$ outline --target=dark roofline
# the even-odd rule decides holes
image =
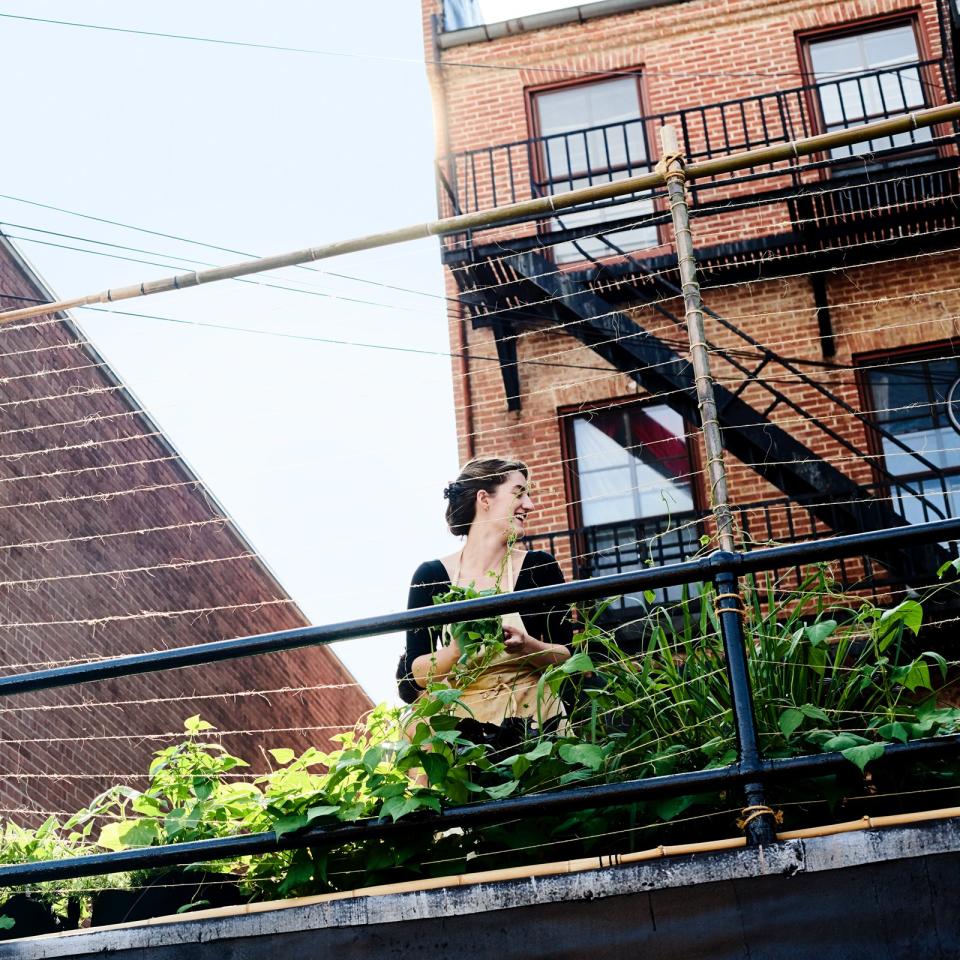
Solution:
[[[689,2],[689,0],[600,0],[600,2],[579,6],[573,6],[523,17],[446,32],[440,32],[436,37],[439,48],[443,50],[469,44],[492,41],[545,28],[575,23],[580,23],[593,19],[639,10]]]

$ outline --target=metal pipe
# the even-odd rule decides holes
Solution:
[[[660,186],[665,182],[662,174],[654,172],[635,177],[506,205],[501,207],[418,224],[323,245],[149,281],[40,305],[0,312],[0,324],[45,315],[72,308],[168,292],[395,244],[504,223],[518,217],[544,216],[584,203],[591,203]],[[960,118],[960,102],[917,111],[894,118],[801,139],[790,143],[761,148],[689,165],[685,171],[688,180],[769,164],[868,140],[876,139]]]
[[[544,604],[556,605],[708,580],[723,572],[742,574],[864,554],[865,550],[895,545],[901,547],[960,538],[960,517],[946,520],[780,546],[743,553],[720,551],[695,560],[511,593],[318,626],[312,626],[86,663],[15,675],[0,677],[0,696],[68,686],[73,684],[186,667],[249,656],[281,652],[308,646],[518,612],[522,614]]]
[[[453,826],[475,827],[526,816],[545,816],[594,807],[622,805],[663,797],[725,789],[743,784],[753,775],[734,766],[623,782],[581,787],[451,808],[438,814],[411,815],[398,822],[386,818],[328,827],[319,827],[277,837],[271,832],[166,845],[35,863],[0,866],[0,887],[100,874],[256,855],[277,850],[321,846],[332,848],[347,843],[407,833],[418,826],[427,831],[440,831]],[[812,776],[821,776],[840,769],[852,769],[849,761],[838,752],[813,756],[764,761],[762,768],[763,777],[785,782]],[[955,753],[960,746],[960,735],[887,745],[886,753],[873,764],[904,762],[916,758],[932,759]]]
[[[733,718],[737,741],[738,768],[748,777],[744,785],[745,807],[745,831],[748,843],[753,846],[774,843],[776,825],[773,812],[767,805],[761,774],[763,767],[746,652],[746,642],[742,622],[742,603],[737,578],[728,571],[717,575],[714,581],[717,593],[716,603],[725,655]]]

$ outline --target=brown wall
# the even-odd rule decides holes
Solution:
[[[0,345],[0,668],[6,674],[90,658],[162,649],[301,626],[303,615],[234,531],[198,481],[183,465],[145,418],[135,414],[127,396],[64,322],[30,322],[3,330]],[[151,734],[181,731],[184,718],[199,712],[221,730],[294,729],[290,732],[224,737],[224,744],[263,770],[266,765],[260,747],[324,745],[329,731],[302,731],[304,727],[352,725],[370,703],[337,658],[322,648],[3,699],[0,706],[0,814],[17,809],[72,810],[122,775],[145,770],[151,752],[174,741],[141,739]],[[0,306],[23,306],[23,298],[46,299],[4,247],[0,250]],[[193,695],[324,684],[346,687],[298,694],[194,700]],[[160,699],[160,703],[62,709],[63,704]],[[172,564],[181,567],[137,572],[135,568]],[[14,743],[52,737],[51,743]]]

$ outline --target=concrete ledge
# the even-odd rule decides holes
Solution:
[[[285,960],[306,960],[336,950],[338,959],[401,956],[442,949],[463,957],[496,955],[498,960],[592,956],[591,960],[625,956],[624,951],[642,950],[645,960],[709,955],[712,960],[762,956],[766,960],[812,956],[819,958],[954,958],[960,938],[960,911],[956,910],[955,891],[960,880],[960,822],[946,821],[911,827],[840,834],[829,837],[789,841],[768,847],[679,857],[569,874],[347,899],[319,897],[193,915],[0,943],[0,960],[87,956],[106,953],[146,960],[209,960],[283,956]]]

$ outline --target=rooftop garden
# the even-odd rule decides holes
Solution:
[[[654,845],[741,836],[742,797],[731,792],[711,792],[440,832],[430,822],[431,813],[483,801],[724,766],[736,760],[735,733],[714,595],[706,584],[696,597],[685,595],[672,607],[654,609],[646,619],[642,652],[627,653],[599,623],[602,606],[578,611],[582,628],[575,655],[541,679],[568,704],[568,720],[555,734],[517,739],[512,748],[470,741],[451,712],[459,689],[439,684],[409,709],[381,705],[326,750],[270,749],[271,772],[253,775],[248,760],[228,754],[211,726],[198,715],[186,719],[183,740],[154,754],[145,790],[115,785],[65,821],[50,818],[37,828],[4,823],[0,863],[13,864],[269,831],[281,837],[306,828],[386,817],[409,825],[392,838],[307,847],[138,874],[113,874],[5,890],[0,923],[8,937],[234,903],[346,891],[398,881],[647,849]],[[960,788],[960,771],[953,762],[931,761],[895,767],[878,764],[890,744],[960,732],[960,710],[942,697],[954,668],[926,615],[954,585],[955,566],[946,565],[943,583],[927,597],[884,607],[837,589],[826,566],[810,568],[800,586],[785,593],[768,580],[745,583],[747,650],[763,756],[776,759],[840,750],[849,762],[847,771],[770,789],[770,801],[785,829],[932,806]],[[464,671],[503,645],[498,619],[459,625]]]

